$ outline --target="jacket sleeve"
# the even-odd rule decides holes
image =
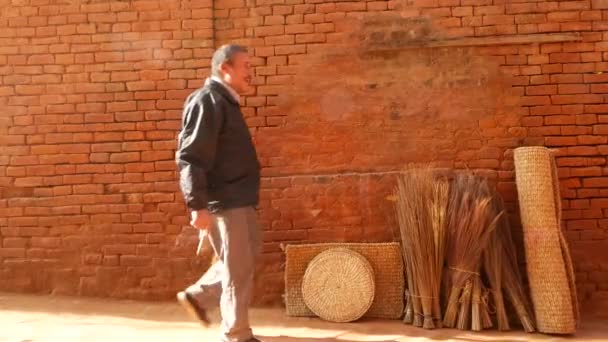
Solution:
[[[210,94],[198,94],[187,100],[183,112],[182,129],[180,133],[179,143],[176,153],[176,160],[179,172],[180,182],[180,188],[187,206],[192,210],[206,209],[209,201],[207,190],[208,186],[207,174],[212,168],[215,162],[218,139],[224,118],[222,112],[218,107]]]

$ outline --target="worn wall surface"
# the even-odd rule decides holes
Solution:
[[[0,0],[0,271],[0,289],[133,298],[166,298],[197,277],[205,264],[193,254],[195,232],[186,227],[185,209],[178,193],[173,155],[183,97],[203,83],[213,48],[230,41],[249,45],[256,74],[254,91],[244,98],[243,110],[256,142],[263,167],[263,185],[259,215],[265,235],[264,251],[256,283],[257,302],[279,302],[283,284],[281,244],[293,242],[382,241],[393,239],[395,231],[390,195],[395,173],[411,164],[431,163],[440,168],[474,169],[495,181],[513,212],[517,213],[512,151],[517,146],[545,145],[556,149],[563,199],[565,233],[573,253],[580,296],[587,303],[608,303],[608,199],[606,156],[608,152],[608,47],[608,1],[406,0],[402,1],[238,0],[156,1]]]

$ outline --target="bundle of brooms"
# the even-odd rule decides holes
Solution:
[[[510,326],[506,308],[505,293],[509,300],[524,330],[529,333],[534,332],[535,330],[531,307],[524,290],[522,279],[518,265],[515,245],[511,233],[511,227],[507,218],[503,216],[497,226],[490,239],[489,244],[484,252],[484,270],[490,284],[493,298],[493,303],[496,310],[496,318],[499,331],[510,330]],[[494,198],[495,211],[505,211],[505,207],[503,202],[499,195],[495,193]]]
[[[397,193],[397,211],[406,268],[408,288],[406,295],[407,302],[404,322],[430,329],[441,327],[441,306],[440,301],[441,281],[444,263],[446,222],[445,217],[448,198],[448,182],[443,179],[438,179],[428,167],[424,169],[413,169],[398,178]]]
[[[448,291],[446,309],[443,321],[444,326],[465,329],[480,330],[491,325],[487,306],[483,305],[481,294],[485,292],[480,277],[482,254],[488,243],[490,237],[503,213],[492,210],[492,195],[486,181],[467,173],[461,173],[455,176],[451,189],[447,215],[448,219],[447,250],[447,267],[449,276],[446,281]]]
[[[399,177],[397,189],[397,211],[406,268],[408,288],[405,293],[407,302],[404,322],[427,328],[446,326],[479,331],[493,326],[489,305],[495,308],[498,330],[510,330],[504,296],[508,297],[525,330],[529,332],[534,331],[530,307],[526,298],[518,268],[515,249],[503,202],[498,194],[481,178],[468,173],[460,173],[455,176],[450,187],[446,179],[437,177],[430,168],[411,170]],[[446,267],[443,278],[444,262]],[[444,305],[440,305],[443,297]]]

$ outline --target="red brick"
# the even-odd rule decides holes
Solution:
[[[522,66],[520,70],[522,75],[534,75],[541,74],[541,68],[538,66]]]
[[[550,76],[551,75],[534,75],[529,77],[530,79],[530,84],[534,85],[551,83]]]
[[[25,258],[25,253],[26,249],[24,248],[0,248],[0,257],[3,258],[9,259],[10,258]]]
[[[55,56],[52,54],[43,54],[39,55],[34,55],[28,57],[27,62],[29,65],[48,64],[54,64],[55,62]]]
[[[593,167],[573,168],[571,171],[571,176],[576,177],[586,177],[601,176],[602,174],[601,167]]]
[[[576,11],[572,11],[568,12],[564,11],[559,11],[561,12],[552,12],[547,14],[547,17],[549,21],[554,22],[559,22],[576,21],[580,20],[580,12]]]
[[[606,0],[593,0],[591,1],[592,5],[592,8],[595,9],[608,9],[608,1]]]
[[[281,25],[272,25],[274,26],[269,26],[255,27],[254,29],[256,37],[261,37],[272,36],[281,35],[285,34],[285,26]]]
[[[483,5],[487,5],[482,2],[468,1],[470,2],[463,3],[463,5],[471,5],[475,6],[474,8],[475,12],[473,13],[477,16],[486,15],[491,15],[504,14],[505,12],[505,8],[503,5],[487,6]]]
[[[608,113],[608,105],[601,104],[603,105],[585,105],[584,110],[585,113]]]
[[[315,33],[313,34],[300,34],[296,35],[296,44],[313,43],[320,43],[325,42],[326,37],[324,33]]]
[[[576,116],[576,124],[579,125],[586,125],[595,124],[598,122],[597,115],[593,114],[580,114]]]
[[[590,9],[590,5],[588,1],[583,1],[577,0],[579,1],[572,0],[574,1],[567,1],[559,2],[559,6],[560,10],[586,10]]]
[[[484,15],[482,21],[483,25],[505,25],[514,24],[515,22],[515,16],[511,15]]]
[[[572,63],[568,64],[564,64],[563,67],[563,72],[566,73],[584,73],[593,72],[595,69],[595,64],[593,63]]]
[[[549,63],[549,56],[547,55],[529,55],[531,56],[527,56],[527,63],[530,64],[534,65],[535,64],[545,64]]]
[[[526,34],[537,33],[539,32],[538,25],[536,24],[520,24],[518,25],[517,26],[517,32],[521,34]]]
[[[291,45],[289,46],[284,46],[284,48],[290,48],[292,44],[296,43],[295,42],[295,36],[291,34],[290,35],[278,36],[273,36],[265,37],[264,39],[265,45],[269,46],[274,45]]]
[[[583,83],[583,75],[579,74],[562,74],[560,75],[551,75],[551,82],[554,83]],[[584,83],[590,83],[586,81],[585,81]]]
[[[520,101],[521,105],[526,106],[538,106],[549,105],[551,102],[551,98],[548,96],[523,96]]]
[[[112,153],[110,156],[110,162],[115,163],[135,162],[140,160],[140,153],[138,152],[125,152],[123,153]]]
[[[285,24],[285,17],[283,16],[267,16],[265,17],[264,18],[264,25],[280,25]]]
[[[552,115],[550,116],[545,116],[544,118],[545,125],[566,125],[575,124],[575,118],[574,116],[566,115]]]
[[[538,11],[537,4],[535,3],[507,3],[506,6],[506,13],[510,14],[529,13],[535,13]]]
[[[467,27],[474,27],[481,26],[482,24],[482,18],[478,16],[469,16],[465,17],[462,17],[461,20],[462,26]]]
[[[573,63],[580,62],[580,57],[581,57],[579,53],[552,53],[549,55],[550,63]]]
[[[303,4],[299,5],[294,5],[294,13],[299,14],[314,13],[315,11],[315,5],[313,4]],[[376,4],[372,2],[367,4]]]
[[[560,24],[560,28],[562,32],[571,31],[591,31],[592,29],[592,23],[582,22],[574,22],[570,23],[566,23]]]
[[[16,87],[15,85],[15,90],[16,94],[21,95],[39,95],[43,93],[45,87],[42,85],[17,85]]]
[[[544,85],[540,86],[530,86],[526,87],[526,95],[550,95],[557,94],[557,86],[555,85]]]
[[[128,101],[124,102],[112,102],[107,104],[107,111],[110,112],[116,112],[131,111],[136,110],[136,102],[132,101]]]
[[[155,82],[156,84],[156,89],[159,90],[173,90],[184,89],[186,88],[186,84],[185,80],[165,80],[163,81],[159,81]],[[143,90],[145,89],[140,89]]]
[[[597,147],[591,146],[576,146],[572,147],[568,147],[567,150],[567,155],[574,156],[587,156],[598,155],[598,151]]]
[[[608,84],[591,84],[590,92],[593,93],[603,94],[608,93]]]
[[[584,79],[585,83],[604,83],[608,82],[608,73],[600,73],[596,74],[586,74],[584,75]]]
[[[570,104],[591,103],[602,103],[602,96],[595,94],[580,94],[578,95],[555,95],[551,96],[551,100],[553,104]]]
[[[545,141],[546,146],[573,146],[577,144],[577,141],[576,137],[547,137],[546,136]]]
[[[560,84],[558,90],[560,95],[561,94],[579,94],[588,93],[589,91],[589,85],[585,84]]]
[[[508,55],[510,56],[506,56],[506,64],[509,65],[523,65],[527,64],[527,58],[526,56],[512,55]]]
[[[587,145],[604,144],[608,142],[608,137],[603,136],[599,136],[585,135],[586,136],[581,136],[577,137],[579,144],[583,145]]]
[[[309,33],[313,33],[314,31],[314,25],[309,23],[305,24],[299,24],[287,25],[285,28],[285,34],[294,34]]]
[[[542,126],[543,124],[543,118],[539,116],[528,116],[522,118],[522,126],[529,127],[535,127]]]
[[[340,2],[336,3],[336,10],[339,11],[349,12],[354,11],[365,11],[366,9],[366,3],[364,2],[352,1],[350,2]]]
[[[547,22],[546,15],[544,14],[518,14],[514,16],[514,22],[517,24],[540,24],[545,23]]]
[[[295,15],[290,15],[286,16],[285,24],[300,24],[304,23],[304,15],[302,14],[293,14]],[[324,17],[323,15],[320,16]]]
[[[275,49],[275,54],[278,55],[285,55],[304,54],[306,51],[306,45],[302,44],[300,45],[296,45],[276,46]]]
[[[587,178],[583,179],[583,186],[587,188],[593,188],[600,187],[600,188],[604,187],[608,187],[608,178],[604,177],[590,177],[592,178]]]

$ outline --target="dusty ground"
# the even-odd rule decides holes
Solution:
[[[0,293],[0,341],[23,342],[59,341],[64,342],[109,342],[140,342],[216,341],[217,325],[206,331],[190,319],[176,303],[150,303],[140,302],[25,295]],[[596,318],[586,319],[577,335],[570,338],[564,338],[539,334],[528,335],[521,332],[502,333],[492,332],[473,333],[447,329],[428,331],[404,325],[397,321],[366,321],[348,324],[332,324],[315,319],[286,317],[281,308],[269,309],[256,309],[251,312],[255,332],[265,342],[344,342],[365,341],[382,342],[405,341],[580,341],[608,341],[608,320]]]

